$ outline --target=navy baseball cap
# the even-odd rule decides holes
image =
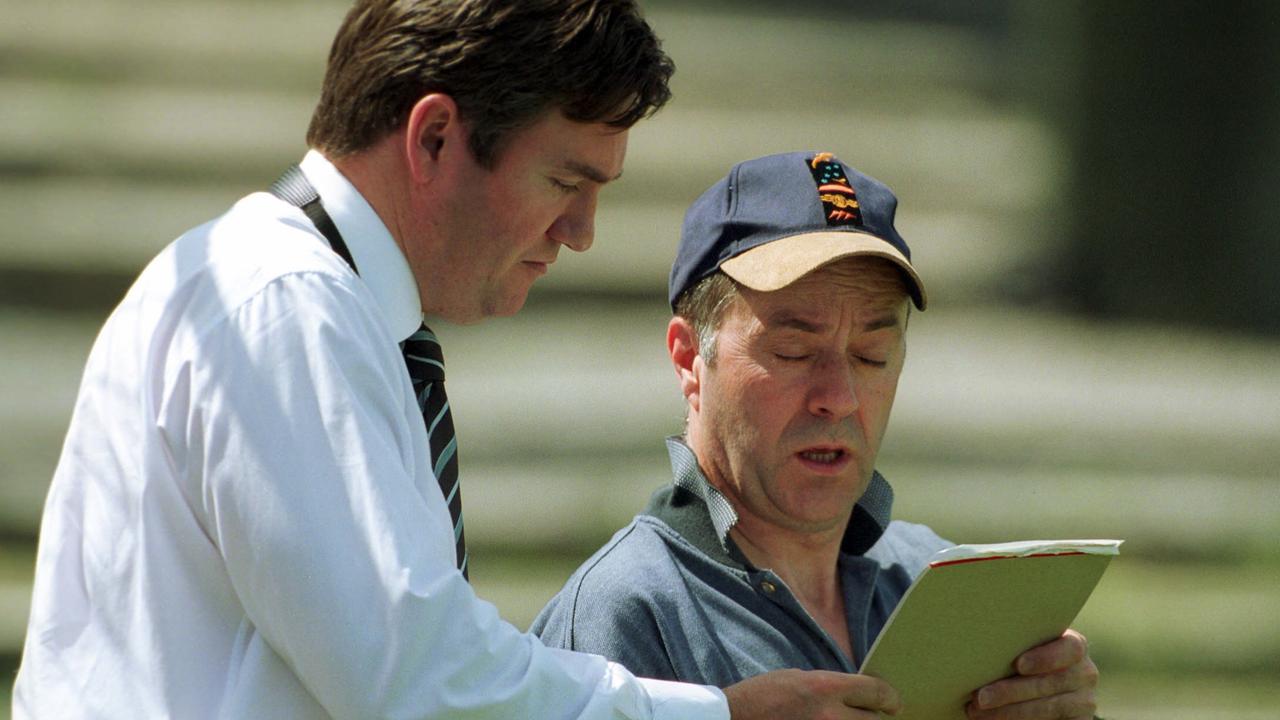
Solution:
[[[910,249],[894,227],[897,198],[884,184],[842,163],[829,152],[797,152],[756,158],[733,166],[728,175],[703,193],[687,210],[669,284],[669,300],[673,311],[681,294],[718,269],[748,288],[764,292],[781,289],[821,266],[849,256],[876,256],[890,261],[901,267],[915,306],[923,311],[928,302],[922,281],[910,261]]]

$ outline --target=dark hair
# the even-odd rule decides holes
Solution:
[[[701,279],[690,288],[680,295],[675,308],[675,315],[684,318],[690,322],[697,337],[699,353],[707,364],[711,366],[715,365],[716,345],[716,336],[726,310],[734,300],[740,296],[739,285],[719,269]]]
[[[660,108],[671,97],[667,84],[674,67],[633,0],[359,0],[348,14],[334,40],[320,98],[307,133],[307,144],[335,158],[363,150],[403,125],[412,106],[425,95],[437,91],[452,96],[471,131],[469,147],[479,163],[491,167],[508,135],[532,124],[545,112],[558,108],[569,120],[626,128]]]

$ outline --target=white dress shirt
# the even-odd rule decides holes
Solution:
[[[105,324],[90,353],[73,417],[44,511],[30,623],[14,694],[14,718],[629,718],[728,718],[724,694],[713,688],[640,679],[599,657],[550,649],[503,621],[456,571],[451,518],[430,466],[427,438],[397,343],[417,329],[422,315],[413,275],[389,232],[360,194],[327,160],[312,151],[301,164],[354,255],[360,276],[353,274],[301,211],[263,192],[247,196],[221,217],[183,235],[151,262]]]

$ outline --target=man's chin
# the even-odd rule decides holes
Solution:
[[[528,296],[528,289],[518,294],[497,299],[485,305],[481,314],[467,324],[473,324],[489,317],[509,317],[515,315],[525,306]]]
[[[503,317],[514,315],[524,303],[522,301],[513,307],[508,304],[490,303],[481,306],[463,309],[459,308],[437,314],[451,324],[462,326],[469,326],[478,324],[490,318]]]
[[[461,325],[473,325],[489,318],[508,317],[516,314],[525,306],[533,281],[521,282],[514,278],[506,278],[506,283],[491,284],[486,287],[487,292],[482,292],[478,298],[473,298],[474,303],[464,308],[458,308],[454,313],[445,316],[450,322]]]

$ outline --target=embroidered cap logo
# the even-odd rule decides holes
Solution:
[[[831,153],[823,152],[816,155],[808,162],[824,211],[828,226],[862,226],[862,218],[856,194],[846,176],[842,165]]]

